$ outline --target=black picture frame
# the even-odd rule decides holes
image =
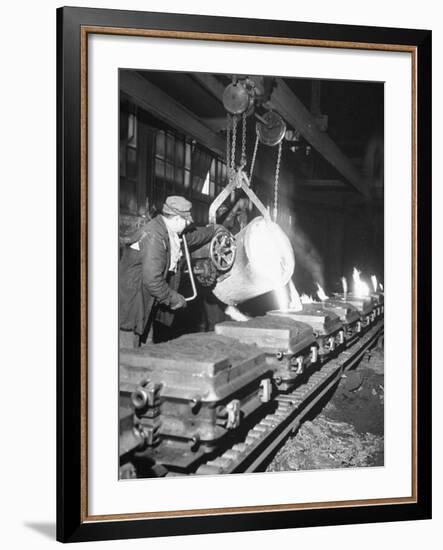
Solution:
[[[431,31],[393,28],[356,26],[272,20],[265,20],[68,7],[57,9],[57,280],[57,540],[67,542],[288,528],[299,527],[427,519],[431,517],[431,201]],[[85,464],[86,387],[85,355],[87,348],[85,318],[87,302],[85,245],[87,232],[85,213],[87,209],[87,192],[82,185],[87,163],[83,140],[85,135],[85,98],[82,94],[82,56],[88,55],[84,50],[85,29],[93,28],[108,29],[132,29],[179,33],[204,33],[209,41],[213,35],[226,35],[226,40],[235,40],[235,36],[297,40],[303,45],[320,41],[327,47],[348,43],[348,47],[372,48],[376,45],[388,49],[405,48],[415,56],[415,152],[413,175],[415,181],[413,237],[415,273],[413,302],[416,308],[413,330],[417,367],[415,378],[415,425],[415,494],[412,500],[366,505],[318,507],[249,512],[201,513],[179,517],[154,517],[147,519],[88,519]]]

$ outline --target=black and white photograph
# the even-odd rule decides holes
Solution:
[[[47,550],[81,541],[81,549],[147,550],[312,549],[436,548],[441,537],[443,471],[440,467],[443,369],[433,367],[442,328],[443,293],[431,289],[443,276],[440,237],[443,231],[443,164],[437,155],[442,144],[443,72],[433,70],[443,55],[443,21],[436,2],[394,4],[376,0],[367,5],[346,0],[303,2],[143,0],[79,0],[68,6],[57,0],[5,4],[2,14],[2,152],[2,347],[3,417],[2,548]]]
[[[109,113],[119,119],[118,313],[119,331],[119,480],[192,476],[384,467],[384,325],[384,147],[385,91],[384,82],[242,74],[119,69],[119,113]]]

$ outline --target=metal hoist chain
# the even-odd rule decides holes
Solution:
[[[233,116],[232,133],[232,140],[231,157],[230,162],[231,160],[231,176],[232,178],[235,170],[235,160],[236,146],[237,128],[237,124],[238,120],[236,115]]]
[[[254,169],[257,152],[259,141],[259,136],[257,133],[256,138],[253,154],[251,162],[249,178],[250,187],[251,186],[253,173]]]
[[[226,139],[226,164],[228,171],[228,178],[231,182],[235,171],[236,163],[236,155],[237,127],[239,118],[235,115],[231,116],[228,112],[227,118]],[[241,153],[240,164],[243,169],[246,164],[246,113],[242,113],[242,136]],[[232,132],[232,138],[230,137]]]
[[[275,223],[277,221],[278,203],[278,198],[279,178],[280,166],[282,150],[282,141],[280,141],[278,149],[278,154],[276,167],[274,187],[274,198],[273,219]]]
[[[229,172],[230,166],[230,145],[231,123],[231,117],[229,113],[227,115],[226,136],[226,164],[228,175],[228,180],[230,176]]]
[[[241,154],[240,165],[242,169],[246,166],[246,116],[246,112],[242,112],[242,139]]]

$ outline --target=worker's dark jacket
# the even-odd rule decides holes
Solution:
[[[169,272],[170,260],[170,245],[168,231],[163,218],[160,214],[145,225],[139,245],[140,251],[129,247],[123,252],[119,267],[119,319],[120,329],[133,331],[142,336],[149,321],[151,323],[154,306],[160,305],[157,315],[157,319],[167,325],[171,325],[175,314],[168,307],[175,302],[180,280],[180,269],[184,262],[179,262],[176,274]],[[215,232],[214,226],[210,226],[185,233],[187,243],[190,250],[197,248],[209,242]]]

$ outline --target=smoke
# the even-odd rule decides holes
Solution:
[[[289,236],[293,247],[296,264],[305,269],[311,276],[314,283],[318,283],[323,287],[325,287],[324,278],[324,267],[323,262],[318,252],[306,234],[302,230],[299,225],[295,225],[291,229]]]

